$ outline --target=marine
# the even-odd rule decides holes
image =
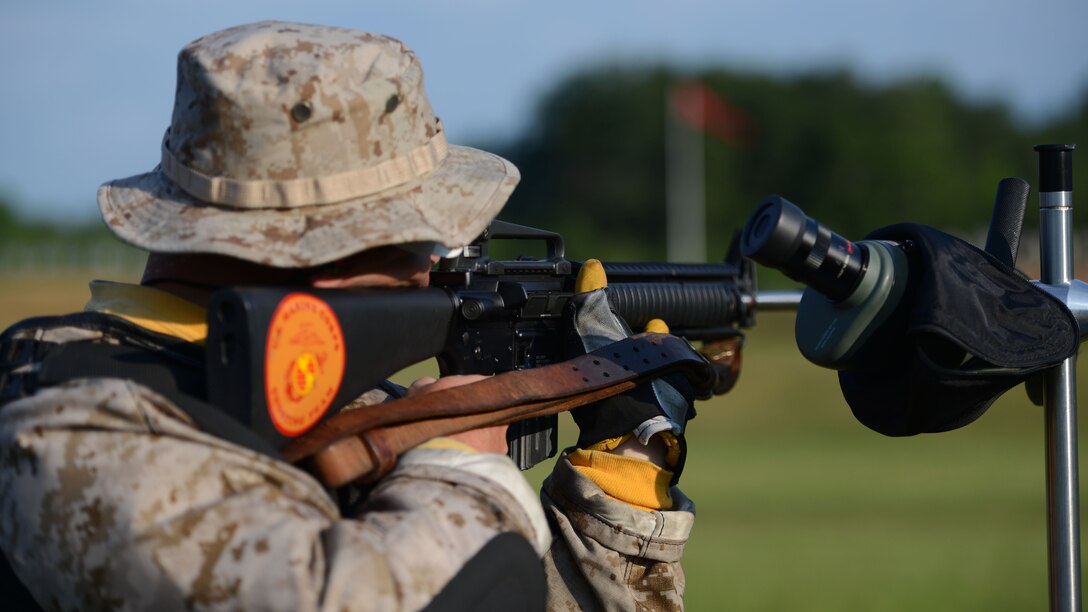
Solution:
[[[266,21],[211,33],[181,49],[174,110],[153,171],[103,184],[97,196],[104,223],[120,239],[150,252],[140,284],[93,282],[85,312],[21,322],[0,335],[0,548],[18,579],[42,608],[365,610],[453,609],[451,594],[472,568],[529,568],[519,603],[494,579],[496,592],[472,603],[552,610],[675,610],[683,608],[684,580],[680,561],[694,518],[694,505],[676,486],[685,451],[683,434],[692,400],[664,383],[578,412],[579,445],[562,453],[538,495],[505,455],[505,428],[489,428],[431,440],[401,456],[395,470],[372,487],[327,491],[309,474],[208,425],[185,373],[200,370],[209,296],[219,287],[241,284],[330,288],[426,286],[432,263],[473,240],[499,212],[521,177],[513,164],[491,153],[451,144],[425,93],[420,61],[406,45],[387,36],[334,27]],[[589,265],[580,285],[578,322],[586,350],[628,333],[606,307],[603,270]],[[170,384],[94,359],[78,359],[48,376],[62,355],[108,355],[112,349],[147,352],[147,369],[170,372]],[[358,399],[368,404],[474,381],[474,377],[446,377],[401,388],[388,383]]]

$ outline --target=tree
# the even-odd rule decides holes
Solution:
[[[844,235],[857,239],[878,227],[907,219],[962,232],[986,226],[998,180],[1011,175],[1035,182],[1035,157],[1030,147],[1041,139],[1067,141],[1084,132],[1088,103],[1042,130],[1029,130],[1018,124],[1004,105],[964,102],[938,79],[916,78],[878,85],[861,82],[845,70],[782,77],[718,68],[691,75],[660,66],[602,66],[575,73],[544,95],[527,132],[508,142],[483,144],[514,162],[522,170],[522,180],[502,218],[563,232],[574,257],[663,258],[665,153],[664,132],[666,94],[675,84],[696,78],[751,117],[750,146],[741,147],[711,138],[706,141],[708,245],[711,254],[723,254],[735,228],[739,228],[755,205],[769,193],[781,194]]]

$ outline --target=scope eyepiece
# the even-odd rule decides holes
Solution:
[[[867,266],[868,253],[865,247],[849,241],[808,216],[799,208],[784,198],[776,195],[765,198],[749,218],[742,232],[741,247],[743,255],[763,265],[780,270],[790,278],[811,287],[836,303],[849,296],[859,284]]]

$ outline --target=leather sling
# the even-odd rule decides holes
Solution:
[[[709,397],[718,374],[686,340],[665,334],[642,333],[571,360],[528,370],[506,372],[475,383],[345,411],[331,417],[278,452],[245,427],[201,400],[202,378],[190,362],[198,363],[195,355],[183,361],[157,342],[145,342],[150,334],[113,317],[82,313],[49,322],[97,329],[122,327],[125,338],[139,340],[136,347],[80,342],[56,346],[29,339],[21,351],[19,342],[0,342],[4,354],[19,352],[42,353],[43,363],[18,395],[31,392],[39,386],[53,386],[71,378],[103,376],[132,379],[163,394],[193,417],[207,431],[258,452],[301,465],[331,489],[356,481],[373,482],[394,469],[398,455],[432,438],[488,426],[507,424],[528,418],[556,414],[628,391],[641,383],[676,370],[689,377],[697,397]],[[11,357],[11,366],[24,360]],[[156,354],[170,358],[155,359]]]
[[[505,424],[531,417],[551,415],[619,394],[662,374],[679,370],[690,379],[698,397],[708,397],[716,377],[705,359],[684,339],[665,334],[643,333],[568,361],[532,369],[507,372],[474,383],[385,403],[348,410],[329,418],[282,449],[284,458],[306,468],[328,487],[335,488],[354,481],[373,482],[393,469],[398,455],[429,439],[482,427]]]

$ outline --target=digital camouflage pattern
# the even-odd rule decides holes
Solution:
[[[307,473],[200,431],[183,411],[158,394],[129,380],[77,379],[0,406],[0,548],[38,601],[47,609],[113,609],[394,610],[422,608],[497,532],[517,532],[530,540],[545,561],[551,610],[681,610],[684,584],[679,561],[695,512],[690,501],[674,489],[677,511],[645,512],[609,497],[561,457],[539,500],[507,456],[422,447],[407,453],[349,517]],[[122,239],[157,252],[216,253],[280,267],[309,267],[385,244],[434,241],[456,248],[475,238],[497,213],[520,178],[514,166],[494,155],[448,144],[423,90],[421,69],[414,54],[394,39],[342,29],[264,21],[219,32],[190,43],[179,56],[178,83],[172,126],[164,139],[161,165],[150,173],[107,183],[98,192],[105,223]],[[19,331],[47,342],[123,342],[78,328],[41,330]]]
[[[560,457],[543,487],[541,499],[556,541],[545,558],[549,591],[548,610],[674,611],[682,610],[685,585],[681,559],[695,516],[695,506],[677,487],[670,490],[676,509],[668,511],[643,511],[609,497],[593,482],[575,470],[567,459]]]
[[[367,498],[359,513],[346,518],[319,483],[303,471],[199,431],[179,408],[142,385],[116,379],[75,380],[0,407],[0,548],[39,602],[49,609],[170,609],[397,610],[422,608],[481,546],[501,531],[523,534],[544,557],[552,610],[680,610],[685,586],[679,560],[694,518],[694,505],[675,488],[676,511],[646,512],[610,498],[561,457],[538,500],[512,462],[503,455],[423,448],[410,451]],[[85,330],[50,330],[49,341],[91,341]]]
[[[453,466],[443,450],[416,450],[372,493],[364,515],[344,521],[330,496],[310,477],[289,466],[223,442],[193,429],[173,405],[145,388],[120,380],[87,380],[44,391],[33,398],[6,406],[1,413],[3,470],[0,474],[0,542],[17,572],[42,604],[51,609],[121,608],[299,610],[334,609],[414,609],[424,606],[478,549],[499,531],[516,531],[547,548],[547,528],[538,505],[532,517],[504,487],[502,471],[517,477],[525,499],[534,497],[520,476],[501,456],[458,453],[489,465],[499,478],[478,476],[475,469]]]
[[[177,86],[172,123],[163,142],[162,163],[152,172],[107,183],[99,189],[99,205],[107,226],[120,238],[139,247],[160,252],[217,253],[278,267],[306,267],[332,261],[375,246],[413,242],[436,242],[459,248],[474,239],[500,210],[521,177],[514,166],[497,155],[448,144],[424,90],[422,71],[416,55],[400,42],[387,37],[340,28],[268,21],[223,30],[192,42],[179,53]]]

